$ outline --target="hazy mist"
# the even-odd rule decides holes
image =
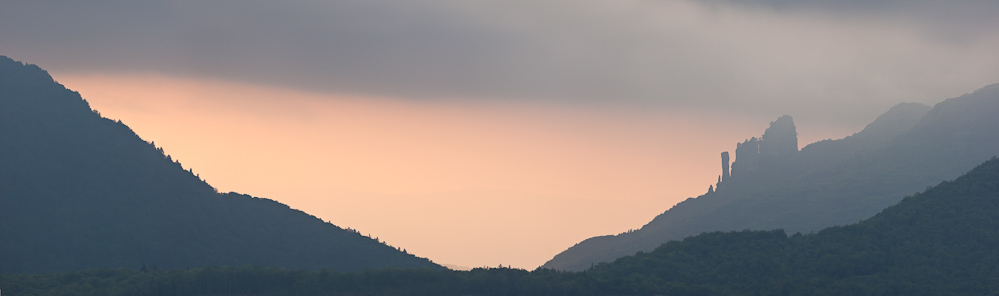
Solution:
[[[999,80],[999,61],[993,57],[999,45],[994,17],[998,5],[985,1],[951,1],[939,4],[931,1],[850,1],[833,4],[820,1],[704,1],[501,1],[371,1],[213,2],[185,1],[161,3],[71,2],[52,4],[9,0],[0,14],[0,51],[58,72],[107,73],[152,72],[175,76],[209,77],[338,93],[377,95],[402,99],[509,100],[644,104],[666,108],[696,108],[709,112],[749,113],[765,120],[786,112],[804,120],[829,121],[836,124],[863,124],[898,101],[934,102]]]
[[[531,269],[583,238],[633,229],[682,199],[704,192],[718,174],[718,153],[758,133],[782,113],[794,116],[801,147],[820,139],[847,137],[899,102],[936,103],[999,81],[999,5],[991,1],[646,1],[170,1],[166,2],[70,1],[47,2],[14,0],[0,2],[0,54],[45,68],[60,82],[79,92],[108,118],[121,119],[146,140],[153,141],[217,187],[272,198],[345,227],[359,229],[440,263],[473,266],[504,264]],[[501,217],[531,217],[498,226]],[[508,200],[535,200],[537,204],[511,205]],[[266,171],[282,171],[284,176],[259,175]],[[525,241],[549,239],[537,247]]]

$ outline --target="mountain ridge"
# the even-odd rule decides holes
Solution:
[[[14,294],[47,295],[75,294],[90,295],[934,295],[992,295],[999,284],[999,231],[999,159],[992,157],[954,180],[941,182],[901,201],[860,222],[826,228],[816,233],[788,235],[784,230],[710,232],[663,244],[650,252],[641,252],[598,265],[584,272],[563,272],[540,268],[533,271],[505,268],[475,268],[469,271],[387,269],[352,273],[293,270],[250,266],[206,267],[182,270],[108,269],[46,274],[0,274],[0,286]]]
[[[674,294],[739,295],[983,295],[995,292],[999,271],[995,267],[999,260],[994,249],[999,243],[999,221],[993,213],[999,209],[999,159],[993,157],[953,180],[944,181],[921,192],[906,197],[869,218],[854,224],[826,228],[816,233],[787,235],[783,230],[760,231],[711,232],[664,244],[653,251],[620,258],[611,263],[601,263],[585,273],[598,277],[618,277],[618,282],[604,288],[617,294],[660,294],[669,291]]]
[[[221,193],[150,142],[144,141],[122,122],[101,117],[79,94],[59,84],[40,67],[0,56],[0,164],[0,241],[0,272],[41,272],[74,270],[87,268],[157,266],[161,268],[182,268],[213,265],[256,265],[314,269],[358,270],[368,268],[398,267],[443,269],[427,259],[408,254],[351,230],[346,230],[272,200],[231,193]]]
[[[941,180],[952,178],[968,170],[980,161],[999,152],[999,121],[989,114],[999,114],[999,84],[993,84],[971,93],[936,104],[933,108],[910,103],[896,105],[861,131],[843,139],[821,141],[807,145],[797,152],[783,153],[781,157],[768,159],[753,155],[753,144],[760,145],[756,137],[738,144],[731,174],[706,194],[680,202],[658,216],[638,230],[626,233],[589,238],[560,253],[544,264],[543,268],[577,271],[640,251],[650,251],[660,244],[704,232],[750,229],[785,229],[793,233],[816,231],[825,227],[855,222],[868,217],[899,200],[902,196],[916,192]]]

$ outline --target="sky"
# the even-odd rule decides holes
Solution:
[[[982,0],[934,1],[639,0],[463,1],[43,1],[0,1],[0,54],[44,68],[66,87],[80,92],[103,116],[123,121],[145,140],[152,141],[221,191],[233,191],[274,199],[345,228],[353,228],[438,263],[469,267],[504,265],[532,269],[585,238],[637,229],[679,201],[704,193],[720,172],[719,152],[734,150],[735,143],[761,134],[769,122],[786,113],[795,117],[800,145],[853,134],[898,102],[933,104],[999,81],[999,2]]]

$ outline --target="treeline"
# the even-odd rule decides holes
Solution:
[[[428,260],[405,253],[374,238],[364,236],[354,230],[346,230],[273,200],[234,193],[220,193],[153,143],[143,140],[122,122],[100,117],[80,95],[57,83],[41,68],[0,56],[0,273],[43,273],[121,267],[138,268],[144,264],[169,269],[234,265],[278,266],[293,269],[334,269],[344,271],[358,271],[367,268],[444,268]]]
[[[813,234],[788,236],[782,231],[748,231],[704,234],[664,244],[652,252],[637,254],[589,269],[586,274],[609,284],[600,288],[613,294],[720,295],[999,295],[999,210],[999,160],[993,158],[956,180],[944,182],[921,193],[906,198],[869,219],[856,224],[829,228]]]
[[[241,267],[211,267],[177,270],[141,269],[109,269],[43,274],[0,274],[0,288],[5,294],[16,295],[297,295],[599,295],[596,283],[584,273],[566,273],[547,270],[529,271],[507,268],[475,269],[471,271],[445,271],[426,269],[387,269],[351,272],[296,270],[268,267],[245,266]]]
[[[650,253],[641,253],[598,265],[584,272],[562,272],[545,269],[530,271],[506,268],[475,269],[470,271],[415,269],[385,269],[356,272],[316,271],[258,267],[212,267],[170,270],[148,269],[111,269],[42,274],[0,274],[0,290],[13,295],[999,295],[999,214],[999,160],[994,158],[956,180],[947,182],[910,197],[869,219],[853,225],[829,228],[814,234],[788,236],[782,230],[707,233],[662,245]]]

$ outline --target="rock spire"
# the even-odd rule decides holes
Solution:
[[[737,147],[735,151],[736,158],[731,165],[731,173],[727,171],[728,152],[722,152],[723,170],[723,183],[726,178],[724,176],[732,177],[738,175],[752,172],[759,168],[761,164],[771,162],[778,159],[786,158],[798,152],[797,133],[791,116],[784,115],[771,122],[761,138],[753,137],[741,143],[737,143]]]

